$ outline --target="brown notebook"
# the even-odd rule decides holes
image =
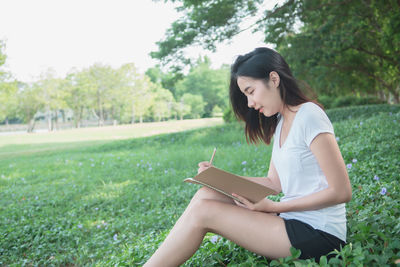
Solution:
[[[273,194],[277,193],[272,189],[263,185],[254,182],[237,175],[222,170],[215,167],[209,167],[209,168],[200,173],[193,178],[188,178],[184,179],[184,183],[185,182],[203,185],[215,190],[227,196],[239,201],[236,197],[232,196],[232,193],[235,193],[239,195],[244,197],[250,201],[254,203],[258,202],[267,196]]]

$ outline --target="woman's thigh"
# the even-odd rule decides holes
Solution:
[[[217,191],[204,186],[197,191],[193,197],[190,204],[192,204],[197,201],[200,200],[205,199],[221,201],[222,202],[231,204],[235,204],[233,200],[225,195]]]
[[[253,252],[273,259],[292,255],[290,251],[291,244],[288,237],[283,219],[275,215],[262,212],[252,211],[248,209],[219,201],[207,199],[203,199],[192,206],[191,211],[192,218],[194,223],[210,232],[216,233]]]

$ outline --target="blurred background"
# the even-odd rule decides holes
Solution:
[[[327,108],[380,103],[399,103],[400,79],[400,15],[398,1],[250,1],[214,0],[118,1],[5,0],[0,3],[1,14],[0,19],[0,132],[36,132],[75,128],[215,117],[223,117],[227,122],[233,119],[228,102],[228,78],[230,65],[239,54],[244,54],[259,46],[271,47],[281,53],[289,64],[302,87]]]

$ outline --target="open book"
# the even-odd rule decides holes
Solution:
[[[184,183],[185,182],[203,185],[215,190],[229,197],[239,201],[236,197],[232,196],[232,193],[242,196],[250,201],[254,203],[258,202],[267,196],[273,194],[277,194],[274,190],[270,188],[242,177],[225,171],[212,166],[197,175],[193,178],[188,178],[184,179]]]

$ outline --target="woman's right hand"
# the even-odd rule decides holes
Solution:
[[[198,174],[212,166],[213,165],[208,162],[208,161],[205,161],[201,162],[198,164],[199,168],[198,170]]]

